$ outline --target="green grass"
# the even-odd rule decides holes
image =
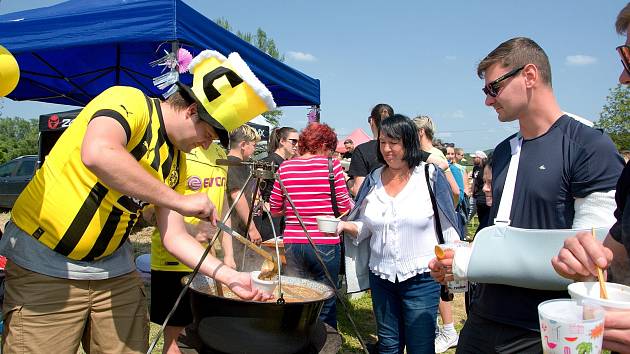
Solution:
[[[158,335],[159,330],[161,326],[153,323],[151,323],[150,326],[149,344],[151,344],[156,336]],[[162,352],[163,346],[163,336],[160,336],[160,338],[153,352],[157,354]]]
[[[371,296],[368,293],[358,298],[346,302],[348,308],[351,316],[359,331],[365,343],[375,343],[377,339],[376,334],[376,325],[372,307]],[[341,304],[337,304],[338,329],[343,339],[341,351],[345,353],[349,353],[362,352],[360,343],[352,326],[345,313]]]

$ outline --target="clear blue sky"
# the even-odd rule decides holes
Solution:
[[[550,58],[556,95],[563,110],[597,121],[609,89],[614,86],[621,71],[621,65],[614,48],[625,40],[614,32],[614,18],[626,1],[539,0],[521,1],[428,1],[406,0],[395,1],[321,0],[227,1],[183,0],[210,19],[226,18],[233,28],[246,32],[255,32],[259,27],[266,31],[285,55],[287,64],[321,81],[322,121],[332,125],[342,137],[358,126],[370,133],[366,120],[372,105],[381,102],[390,103],[397,112],[412,116],[428,113],[437,123],[438,137],[463,147],[468,151],[491,148],[518,128],[515,123],[499,123],[493,109],[483,106],[482,81],[476,75],[476,64],[501,42],[516,36],[527,36],[538,42]],[[3,115],[33,118],[61,107],[55,105],[4,100]],[[55,4],[59,0],[2,0],[0,4],[0,14]],[[285,108],[281,124],[302,128],[306,123],[306,107]]]

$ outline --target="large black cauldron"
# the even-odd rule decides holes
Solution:
[[[282,276],[282,285],[291,284],[308,287],[316,290],[323,294],[321,298],[314,301],[290,302],[280,305],[274,302],[269,303],[246,301],[221,297],[214,295],[214,283],[212,279],[198,273],[190,286],[190,297],[195,329],[204,346],[210,349],[225,353],[256,353],[291,354],[300,352],[309,345],[310,341],[316,330],[317,320],[324,301],[335,294],[329,286],[316,282],[299,278]]]

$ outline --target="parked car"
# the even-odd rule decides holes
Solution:
[[[18,196],[30,181],[34,174],[37,166],[38,158],[36,155],[25,155],[12,160],[0,165],[0,208],[12,208]]]

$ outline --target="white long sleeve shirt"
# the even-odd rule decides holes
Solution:
[[[406,186],[394,197],[389,196],[386,192],[381,179],[382,168],[377,173],[379,182],[366,198],[361,206],[361,213],[362,217],[354,222],[360,230],[354,243],[358,243],[369,238],[370,246],[370,255],[369,268],[375,275],[392,282],[406,280],[418,274],[429,271],[428,266],[429,261],[434,257],[434,246],[438,243],[434,225],[434,215],[423,169],[416,166]],[[441,217],[444,238],[448,243],[459,239],[455,230],[450,224],[445,217]]]

